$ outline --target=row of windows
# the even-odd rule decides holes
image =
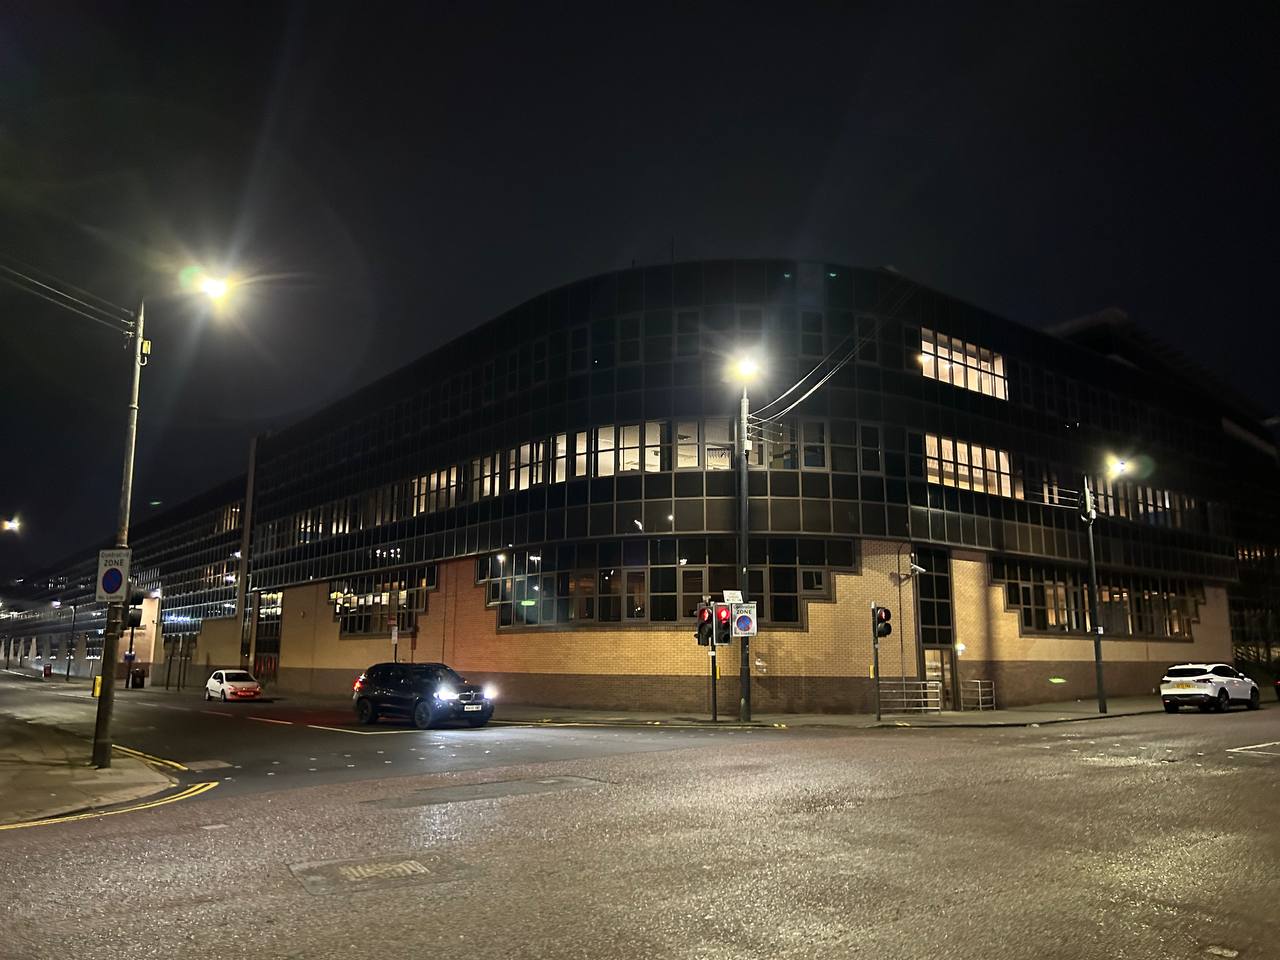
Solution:
[[[698,602],[739,587],[733,539],[695,537],[557,544],[534,550],[502,551],[477,559],[477,582],[485,585],[488,605],[495,608],[499,627],[586,623],[661,623],[692,619]],[[851,542],[787,538],[754,538],[749,548],[748,596],[757,602],[762,621],[781,625],[801,623],[802,600],[830,597],[829,569],[854,570],[854,550]]]
[[[1198,619],[1198,605],[1203,599],[1202,592],[1183,581],[1127,576],[1102,573],[1099,582],[1099,620],[1105,635],[1191,639],[1192,624]],[[1019,611],[1022,630],[1034,632],[1087,634],[1087,571],[1042,563],[997,557],[992,560],[992,580],[1005,586],[1007,607]]]
[[[926,328],[922,328],[920,360],[923,376],[1003,400],[1008,400],[1008,385],[1003,357],[998,353]]]
[[[436,565],[428,565],[354,577],[331,583],[330,601],[334,608],[334,616],[343,634],[387,634],[393,624],[404,632],[416,627],[418,615],[427,612],[428,591],[434,588],[436,580]]]

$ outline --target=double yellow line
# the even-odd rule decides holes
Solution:
[[[207,792],[218,786],[218,781],[209,781],[190,785],[174,794],[156,799],[101,811],[92,811],[7,824],[0,824],[0,832],[31,827],[74,822],[151,809],[195,797]],[[182,764],[119,745],[113,745],[115,749],[127,755],[151,764],[182,772],[189,772],[189,768]]]

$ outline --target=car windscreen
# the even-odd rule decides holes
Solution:
[[[233,682],[254,682],[252,675],[246,672],[241,671],[237,672],[229,672],[224,675],[226,681]]]
[[[1171,678],[1186,677],[1194,677],[1206,675],[1210,671],[1206,667],[1173,667],[1166,672],[1166,676]]]
[[[415,679],[425,679],[431,682],[439,682],[453,684],[460,684],[465,682],[462,677],[446,666],[427,666],[423,665],[411,668]]]

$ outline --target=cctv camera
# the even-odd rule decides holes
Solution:
[[[923,574],[927,572],[926,569],[914,563],[910,564],[910,573],[913,575]]]

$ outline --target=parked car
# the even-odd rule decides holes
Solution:
[[[204,700],[219,699],[225,702],[232,700],[257,699],[261,694],[261,685],[249,672],[241,670],[220,670],[214,672],[205,684]]]
[[[1258,685],[1250,678],[1240,673],[1230,666],[1222,663],[1190,663],[1170,666],[1161,680],[1160,693],[1165,711],[1173,714],[1180,706],[1195,704],[1202,712],[1213,708],[1220,712],[1226,712],[1232,703],[1243,704],[1254,710],[1258,709],[1260,697]]]
[[[419,729],[426,729],[450,720],[461,720],[473,727],[483,727],[493,716],[496,690],[491,686],[469,683],[444,663],[411,664],[403,663],[379,663],[368,668],[355,682],[353,689],[353,706],[359,723],[372,724],[384,716],[411,720]]]

